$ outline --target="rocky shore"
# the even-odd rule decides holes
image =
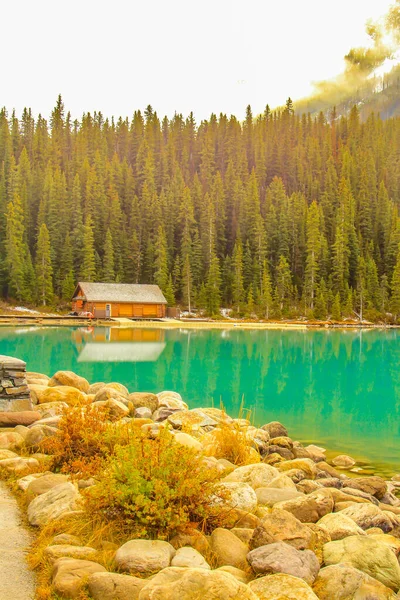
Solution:
[[[33,566],[42,574],[40,598],[92,598],[96,600],[218,600],[373,600],[400,598],[400,502],[395,493],[400,476],[389,482],[378,476],[361,476],[351,471],[356,461],[342,454],[328,463],[323,449],[312,444],[306,447],[292,439],[282,423],[272,422],[257,428],[244,418],[234,419],[217,408],[190,409],[177,392],[164,391],[157,394],[130,391],[119,383],[90,383],[72,372],[57,372],[51,379],[40,373],[26,373],[33,411],[0,411],[0,474],[12,484],[27,510],[27,519],[41,542],[40,557]],[[202,479],[204,510],[203,519],[182,521],[184,507],[175,500],[180,490],[160,485],[151,499],[168,515],[157,523],[159,536],[150,535],[142,523],[153,520],[152,509],[145,513],[148,486],[144,485],[129,507],[117,504],[116,496],[129,493],[129,485],[137,486],[137,478],[130,480],[129,460],[120,460],[122,475],[118,471],[119,456],[130,456],[130,445],[165,441],[156,449],[165,448],[164,471],[169,469],[168,456],[176,461],[177,479],[180,473],[178,455],[192,461],[190,469],[200,477],[209,472],[211,489]],[[62,454],[81,442],[71,438],[72,424],[87,419],[86,444],[77,464]],[[98,535],[87,535],[79,521],[95,524],[100,516],[111,522],[119,511],[113,538],[106,528]],[[108,447],[97,466],[98,451],[85,455],[89,443],[107,442],[117,431],[121,441]],[[110,505],[104,505],[103,477],[122,485]],[[93,436],[96,410],[103,416],[100,436]],[[130,465],[146,481],[147,473],[137,458]],[[154,478],[165,484],[163,471],[154,471]],[[48,589],[42,584],[48,576]]]

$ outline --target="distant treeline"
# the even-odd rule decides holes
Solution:
[[[231,306],[238,314],[271,318],[302,315],[319,318],[361,315],[376,319],[389,312],[400,316],[400,221],[399,217],[400,153],[400,118],[383,121],[373,114],[362,124],[355,106],[347,117],[326,117],[295,116],[290,99],[282,111],[253,116],[248,106],[244,122],[222,114],[196,125],[193,114],[161,120],[150,106],[130,119],[105,119],[101,113],[87,114],[73,122],[60,96],[48,122],[25,109],[21,118],[0,111],[0,215],[0,295],[20,301],[45,304],[70,300],[77,280],[159,283],[170,303],[205,309],[209,314],[217,315],[221,306]]]

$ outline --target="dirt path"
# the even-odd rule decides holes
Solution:
[[[31,540],[30,534],[23,526],[18,505],[16,501],[3,482],[0,482],[0,600],[33,600],[35,595],[35,586],[34,575],[30,570],[25,560],[25,551]]]

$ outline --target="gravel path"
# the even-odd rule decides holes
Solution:
[[[30,534],[23,526],[18,505],[16,501],[3,482],[0,482],[0,600],[33,600],[35,595],[35,586],[34,575],[30,570],[25,560],[25,551],[31,540]]]

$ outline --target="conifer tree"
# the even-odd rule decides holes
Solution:
[[[206,300],[206,307],[207,313],[211,316],[215,316],[219,315],[221,296],[220,290],[221,280],[219,260],[214,251],[211,256],[210,267],[208,273],[206,287],[206,291],[207,295]]]
[[[243,250],[242,245],[240,240],[238,240],[235,245],[233,256],[233,269],[234,273],[233,280],[233,288],[232,292],[233,302],[237,313],[240,313],[241,304],[242,304],[244,295],[243,276]]]
[[[169,276],[168,272],[168,268],[167,247],[165,233],[163,227],[160,225],[158,229],[157,238],[155,244],[155,262],[154,281],[160,288],[164,293],[166,292]]]
[[[83,256],[80,274],[80,276],[83,281],[95,281],[96,277],[96,261],[94,243],[94,238],[92,226],[92,221],[90,215],[88,215],[83,230],[83,247],[82,252]]]
[[[392,293],[390,307],[391,307],[391,311],[394,315],[396,320],[400,314],[400,247],[399,249],[396,264],[394,269],[392,278],[391,283],[391,289]]]
[[[6,261],[8,276],[8,295],[18,300],[24,300],[27,295],[25,277],[26,261],[24,243],[24,231],[22,209],[19,196],[15,194],[13,202],[8,203],[6,217],[6,239],[5,243],[6,255]]]
[[[188,307],[189,314],[191,312],[192,290],[192,285],[193,285],[191,268],[190,263],[189,256],[187,253],[185,259],[183,266],[182,275],[182,296],[184,304]]]
[[[53,287],[52,276],[53,270],[51,260],[50,236],[46,224],[44,223],[40,227],[37,245],[35,269],[36,271],[37,295],[37,301],[44,306],[51,303],[53,299]]]
[[[269,319],[270,314],[272,307],[273,302],[272,293],[272,289],[271,280],[268,267],[266,261],[264,261],[263,270],[261,290],[260,297],[260,304],[261,316]]]
[[[112,234],[109,228],[106,235],[104,247],[103,270],[103,275],[102,280],[107,283],[115,282],[114,259],[114,251]]]

